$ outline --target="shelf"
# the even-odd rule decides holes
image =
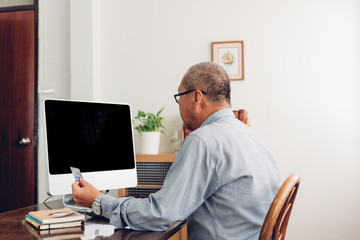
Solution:
[[[175,160],[176,154],[174,153],[162,153],[158,154],[136,154],[136,162],[173,162],[174,158]]]
[[[162,185],[146,185],[142,184],[144,185],[138,185],[135,187],[132,188],[146,188],[144,189],[149,188],[158,188],[158,189],[162,188]]]
[[[172,163],[177,155],[174,153],[161,153],[159,154],[136,154],[136,162],[139,163]],[[150,185],[140,184],[137,186],[133,188],[141,188],[145,189],[150,188],[157,188],[161,189],[162,185]],[[127,190],[125,189],[119,189],[118,192],[118,197],[127,196]]]

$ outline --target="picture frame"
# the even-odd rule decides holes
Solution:
[[[223,42],[212,42],[212,61],[222,66],[228,74],[230,80],[244,80],[244,41],[227,41]]]

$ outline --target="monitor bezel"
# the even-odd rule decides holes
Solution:
[[[134,136],[133,132],[132,119],[132,115],[131,106],[126,103],[120,103],[97,101],[74,100],[64,99],[47,98],[43,100],[44,118],[45,147],[46,157],[47,195],[54,196],[68,194],[72,193],[71,185],[75,182],[74,176],[70,173],[66,174],[50,174],[49,163],[48,145],[47,132],[47,128],[45,104],[47,100],[56,101],[61,101],[81,103],[95,103],[104,104],[125,105],[129,107],[130,115],[129,113],[130,120],[133,145],[134,161],[134,168],[130,169],[112,170],[107,171],[87,172],[82,172],[84,179],[90,183],[99,190],[107,190],[125,188],[133,187],[137,186],[136,156],[135,151]],[[79,165],[74,167],[80,167]]]

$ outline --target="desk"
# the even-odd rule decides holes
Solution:
[[[49,207],[53,209],[63,208],[62,200],[57,200],[44,204],[40,204],[27,207],[10,211],[4,213],[0,213],[0,239],[12,239],[21,240],[36,239],[25,226],[25,215],[29,213],[29,211],[45,210]],[[184,227],[186,222],[185,221],[174,223],[168,230],[161,232],[141,231],[137,231],[125,229],[121,229],[117,230],[110,236],[96,239],[124,239],[129,240],[136,239],[159,240],[168,239]],[[110,225],[107,219],[96,219],[90,218],[90,220],[86,220],[85,225],[85,230],[87,225],[96,223],[108,226]],[[87,235],[85,231],[85,236]]]

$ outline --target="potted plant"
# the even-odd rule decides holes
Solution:
[[[143,111],[139,110],[137,115],[134,120],[138,122],[138,124],[135,128],[140,135],[140,145],[139,152],[145,154],[159,154],[160,136],[161,133],[165,134],[164,129],[165,129],[164,125],[167,121],[161,116],[161,114],[165,107],[161,108],[156,114],[150,113],[146,113]]]

